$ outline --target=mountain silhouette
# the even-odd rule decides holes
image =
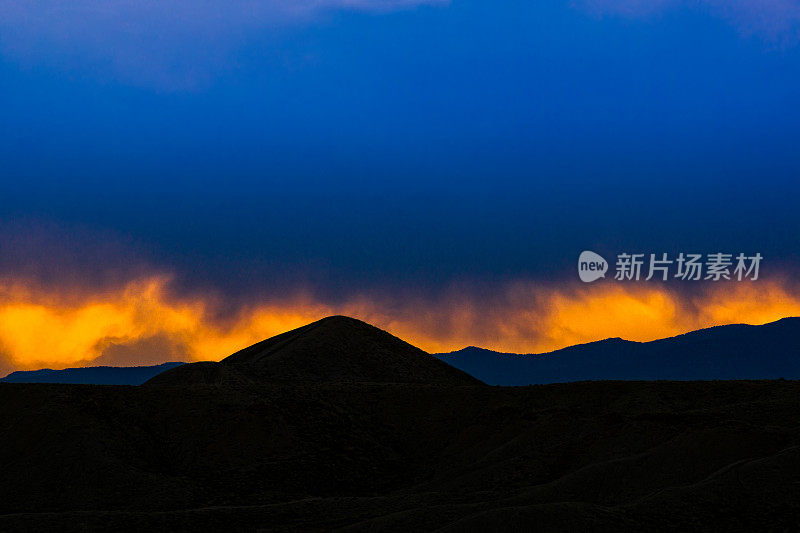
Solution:
[[[440,383],[462,383],[469,379],[463,372],[492,385],[514,386],[578,381],[613,380],[800,379],[800,318],[787,318],[761,326],[735,325],[712,327],[669,338],[643,343],[614,338],[573,346],[543,354],[516,354],[471,347],[449,353],[431,355],[379,329],[353,318],[334,316],[268,339],[238,352],[220,362],[176,363],[138,367],[94,367],[12,372],[0,381],[11,383],[63,383],[116,385],[163,384],[201,383],[210,384],[236,384],[278,381]],[[444,367],[436,358],[448,364]]]
[[[76,368],[70,368],[59,370],[45,369],[30,371],[16,371],[1,379],[0,382],[13,383],[51,383],[74,384],[121,385],[140,385],[155,376],[165,371],[184,364],[180,362],[167,362],[159,365],[128,367],[117,367],[103,366]]]
[[[0,531],[394,531],[795,531],[800,512],[800,381],[596,381],[525,387],[490,387],[379,329],[348,317],[331,317],[258,343],[221,361],[181,365],[150,380],[167,386],[112,386],[0,383],[0,465]],[[763,326],[726,326],[645,344],[610,339],[539,356],[498,355],[484,350],[475,354],[479,362],[523,362],[520,380],[571,379],[601,375],[723,375],[784,370],[797,358],[797,318]]]
[[[219,362],[206,362],[186,364],[163,373],[146,382],[151,385],[228,384],[281,381],[298,382],[348,382],[458,384],[472,385],[481,383],[471,376],[441,361],[420,349],[378,328],[356,319],[343,316],[331,316],[260,342],[231,355]]]
[[[748,379],[800,379],[800,318],[787,318],[761,326],[741,325],[718,326],[651,342],[635,342],[614,338],[570,347],[543,354],[512,354],[471,347],[447,354],[436,354],[437,357],[491,385],[505,385],[509,386],[595,380],[695,380]]]

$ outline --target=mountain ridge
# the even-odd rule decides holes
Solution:
[[[715,326],[647,342],[630,341],[615,337],[536,354],[515,354],[470,347],[448,353],[433,355],[492,385],[523,385],[596,380],[703,380],[726,379],[800,379],[800,317],[788,317],[762,325],[735,324]],[[769,351],[769,358],[760,356]]]
[[[77,367],[54,370],[49,368],[27,371],[15,371],[0,379],[0,382],[9,383],[50,383],[73,384],[122,385],[140,385],[151,378],[163,372],[184,364],[183,362],[167,362],[157,365],[151,365],[124,367],[104,366]]]

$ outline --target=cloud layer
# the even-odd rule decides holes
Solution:
[[[758,36],[770,44],[780,46],[789,46],[797,44],[800,39],[800,2],[794,0],[609,0],[576,0],[577,6],[595,15],[614,15],[630,17],[648,17],[681,8],[696,9],[723,19],[734,26],[744,36]]]
[[[47,65],[52,68],[164,90],[177,90],[201,87],[236,66],[236,52],[248,43],[266,41],[291,27],[318,21],[337,11],[379,13],[416,8],[425,5],[446,5],[450,0],[232,0],[226,3],[207,0],[77,0],[70,2],[51,0],[32,0],[23,2],[0,2],[0,53],[27,66]],[[800,40],[800,4],[795,0],[570,0],[580,9],[599,16],[646,17],[683,8],[702,11],[726,20],[745,35],[756,35],[768,42],[779,46],[794,45]],[[268,58],[262,60],[295,63],[304,58]]]
[[[336,10],[380,12],[411,8],[423,4],[442,4],[447,0],[234,0],[223,2],[208,0],[78,0],[67,2],[52,0],[33,0],[22,2],[0,2],[0,49],[3,53],[27,64],[45,63],[64,68],[77,67],[100,74],[108,73],[124,81],[164,89],[185,89],[201,84],[227,67],[233,52],[249,40],[273,33],[288,26],[308,22],[314,18]]]

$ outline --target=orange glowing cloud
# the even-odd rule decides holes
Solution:
[[[624,284],[611,283],[565,287],[540,286],[529,282],[514,283],[491,295],[476,296],[468,290],[457,291],[436,301],[410,301],[404,306],[387,307],[376,304],[376,300],[347,308],[352,315],[362,317],[432,352],[444,352],[471,345],[515,353],[543,353],[576,344],[616,337],[637,341],[649,341],[712,326],[736,323],[763,324],[789,316],[800,316],[800,296],[785,283],[778,281],[721,283],[701,288],[691,296],[656,283]]]
[[[619,336],[629,340],[647,341],[710,326],[734,323],[762,324],[788,316],[800,316],[800,297],[781,281],[736,282],[704,286],[690,296],[654,283],[626,284],[610,283],[569,287],[545,287],[528,282],[513,283],[488,295],[457,289],[436,298],[361,295],[343,303],[329,304],[301,294],[263,305],[242,308],[234,317],[219,318],[215,298],[172,295],[168,277],[156,276],[130,282],[116,290],[94,292],[84,288],[46,289],[36,284],[0,280],[0,357],[8,369],[58,368],[96,364],[142,364],[168,360],[218,360],[257,341],[334,313],[359,317],[432,352],[451,351],[471,344],[501,351],[523,353],[543,352],[579,343]]]
[[[132,282],[116,291],[101,294],[83,293],[54,294],[50,291],[17,284],[0,284],[0,349],[13,368],[57,367],[92,364],[110,345],[123,345],[158,336],[169,339],[183,350],[180,359],[201,360],[218,359],[263,338],[297,327],[327,314],[326,308],[296,300],[289,306],[266,306],[245,312],[231,324],[220,323],[211,317],[211,304],[202,300],[173,298],[168,295],[166,278],[154,278]]]

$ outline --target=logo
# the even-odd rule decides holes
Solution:
[[[649,281],[653,279],[664,281],[674,280],[689,281],[755,281],[759,279],[761,264],[764,257],[759,253],[748,255],[744,253],[735,254],[719,252],[706,254],[680,252],[677,256],[666,253],[657,254],[633,253],[621,253],[616,256],[616,267],[613,279],[619,281]],[[604,277],[610,267],[603,257],[593,251],[583,251],[579,257],[578,268],[580,279],[584,282],[591,282]]]
[[[584,251],[579,255],[578,270],[580,278],[583,282],[592,282],[600,278],[604,278],[608,268],[608,264],[603,257],[596,253],[591,251]]]

